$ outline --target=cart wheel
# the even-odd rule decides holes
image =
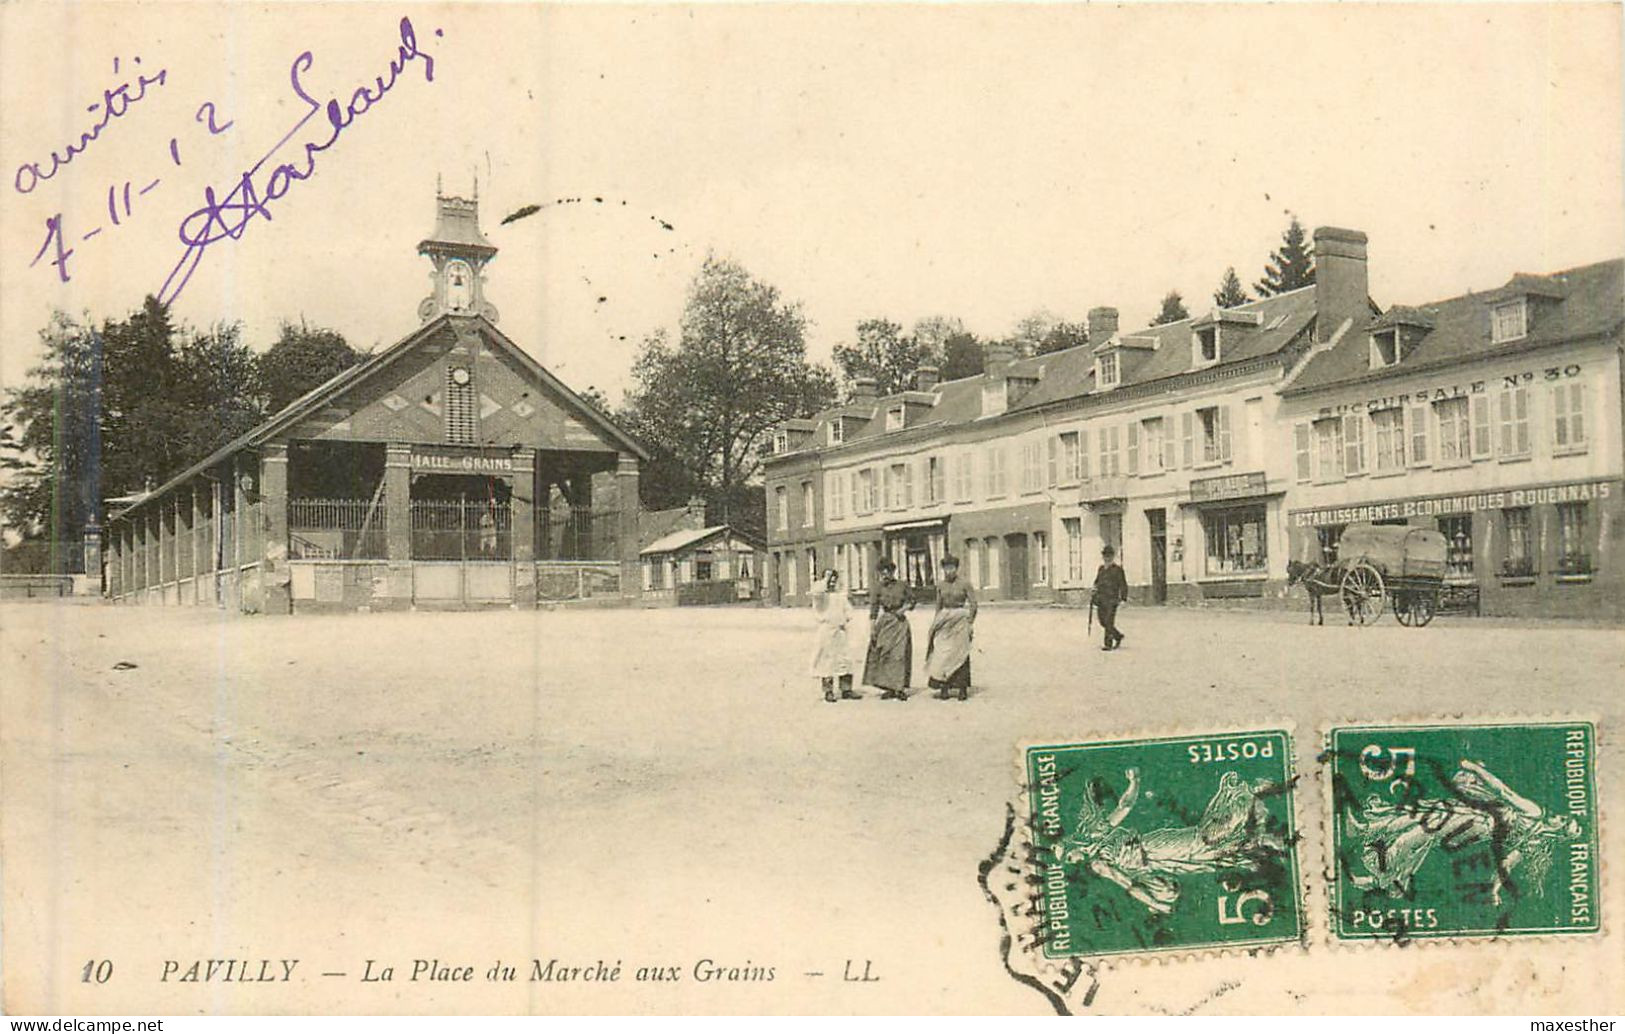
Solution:
[[[1433,618],[1437,609],[1437,596],[1433,593],[1417,593],[1412,606],[1413,625],[1418,628],[1426,626]]]
[[[1385,589],[1380,571],[1368,563],[1361,561],[1349,568],[1342,581],[1340,596],[1351,619],[1361,625],[1376,623],[1385,610]]]
[[[1394,593],[1392,610],[1396,619],[1401,625],[1411,626],[1414,614],[1413,610],[1415,597],[1411,593],[1401,592]]]

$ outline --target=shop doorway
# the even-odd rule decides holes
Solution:
[[[1008,583],[1008,598],[1014,600],[1023,600],[1029,598],[1030,582],[1030,574],[1028,556],[1028,537],[1022,533],[1012,533],[1004,537]]]
[[[1164,509],[1146,510],[1150,535],[1151,581],[1151,602],[1158,605],[1167,603],[1167,545],[1166,514]]]

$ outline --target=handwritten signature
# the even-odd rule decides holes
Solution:
[[[386,96],[410,63],[422,62],[425,82],[434,82],[434,57],[419,47],[414,27],[407,16],[399,22],[399,43],[395,57],[389,61],[387,78],[381,74],[371,83],[358,86],[344,105],[335,97],[323,103],[310,95],[301,82],[301,76],[312,68],[316,59],[308,49],[297,56],[290,66],[290,86],[309,109],[251,168],[243,172],[223,198],[212,185],[204,188],[204,204],[184,217],[177,228],[180,241],[187,247],[159,290],[158,299],[167,305],[177,298],[196,271],[208,247],[224,239],[240,239],[256,217],[272,220],[269,205],[285,196],[295,183],[308,179],[316,170],[316,156],[332,147],[355,119],[370,109]],[[272,165],[273,158],[318,113],[325,114],[329,130],[326,140],[304,142],[302,165],[284,161]],[[435,29],[434,36],[443,37],[443,30]]]
[[[81,133],[77,142],[65,145],[61,152],[53,151],[49,157],[49,167],[45,168],[45,162],[28,162],[19,166],[14,175],[13,187],[18,193],[27,194],[37,188],[41,181],[53,178],[63,166],[70,164],[75,157],[85,152],[113,120],[123,117],[131,107],[146,96],[149,87],[166,85],[168,69],[164,68],[151,77],[139,72],[134,83],[139,90],[132,94],[130,81],[103,90],[103,100],[89,104],[85,110],[90,113],[101,112],[100,120],[89,129]],[[113,70],[115,75],[119,74],[120,60],[115,57]],[[140,64],[142,59],[136,55],[133,63]]]

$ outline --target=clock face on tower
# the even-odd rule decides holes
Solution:
[[[453,312],[467,312],[473,307],[473,273],[467,262],[458,259],[449,262],[445,268],[445,290],[446,308]]]

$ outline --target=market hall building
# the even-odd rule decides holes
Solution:
[[[1406,524],[1438,529],[1448,541],[1447,600],[1487,614],[1621,617],[1625,611],[1625,503],[1622,499],[1622,328],[1625,324],[1625,261],[1613,260],[1546,275],[1519,274],[1497,289],[1416,307],[1394,306],[1335,346],[1312,356],[1282,390],[1281,418],[1291,432],[1293,473],[1286,516],[1294,558],[1334,560],[1338,537],[1350,523]]]
[[[433,293],[419,305],[420,329],[302,396],[263,423],[109,517],[105,530],[105,593],[117,601],[209,605],[253,613],[533,605],[540,599],[637,595],[639,585],[638,482],[642,448],[608,418],[565,386],[496,328],[497,312],[484,296],[485,268],[497,252],[479,229],[476,200],[440,196],[434,233],[417,250],[432,263]]]

